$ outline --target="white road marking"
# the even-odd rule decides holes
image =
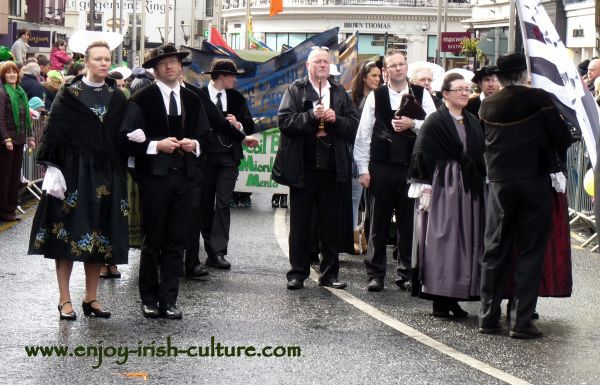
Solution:
[[[500,380],[508,384],[515,385],[532,385],[531,383],[502,371],[452,348],[403,323],[343,290],[332,289],[324,287],[337,297],[379,321],[407,336],[435,350],[477,370]],[[289,258],[288,233],[286,222],[286,209],[276,209],[274,219],[274,234],[279,245],[284,254]],[[317,283],[318,280],[318,274],[312,268],[310,278]]]

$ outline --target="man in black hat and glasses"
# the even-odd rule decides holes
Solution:
[[[229,204],[232,199],[236,181],[239,173],[238,167],[243,156],[242,149],[242,142],[253,140],[257,142],[254,138],[245,136],[255,133],[255,126],[246,100],[242,94],[234,88],[238,71],[236,65],[230,60],[222,59],[214,62],[211,70],[203,72],[211,75],[211,82],[201,90],[211,101],[230,124],[242,133],[236,138],[228,137],[216,131],[211,131],[212,143],[208,152],[208,157],[202,168],[203,176],[203,182],[201,204],[201,231],[207,256],[206,265],[220,269],[230,269],[231,265],[225,258],[229,239],[230,221],[230,211]]]
[[[471,80],[471,82],[477,84],[481,92],[471,96],[465,109],[478,117],[481,103],[485,98],[491,96],[499,90],[499,85],[496,77],[494,73],[496,66],[485,66],[475,72],[474,76]]]
[[[496,74],[501,88],[497,93],[483,100],[480,110],[480,118],[484,127],[489,184],[485,239],[485,250],[482,262],[481,289],[481,307],[479,317],[480,333],[493,334],[501,331],[499,320],[501,315],[500,304],[504,295],[509,273],[513,271],[516,288],[510,311],[510,336],[514,338],[539,338],[543,334],[531,323],[541,281],[545,251],[549,234],[552,210],[551,201],[551,188],[564,189],[564,180],[558,160],[563,156],[571,142],[569,130],[559,114],[549,94],[544,90],[527,87],[527,68],[525,56],[517,52],[498,57]],[[516,247],[517,256],[512,255]]]
[[[209,123],[198,96],[181,86],[179,81],[182,68],[182,60],[189,53],[179,52],[173,45],[163,45],[151,51],[150,56],[143,64],[143,68],[153,68],[156,82],[139,91],[130,98],[119,136],[119,143],[122,149],[134,157],[140,186],[143,238],[140,265],[139,286],[142,305],[142,312],[145,317],[156,318],[161,316],[171,319],[180,319],[183,313],[176,306],[179,287],[179,278],[182,271],[184,247],[194,184],[200,173],[200,156],[209,145]]]

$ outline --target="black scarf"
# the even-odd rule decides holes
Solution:
[[[439,170],[437,183],[444,187],[444,169],[449,162],[455,161],[459,162],[463,180],[463,185],[466,192],[470,191],[476,197],[482,197],[486,169],[483,155],[485,148],[482,129],[477,118],[470,113],[463,109],[463,114],[466,134],[467,152],[465,153],[453,120],[446,106],[442,105],[438,110],[427,118],[419,131],[413,151],[408,175],[409,179],[431,183],[436,166]]]
[[[90,153],[102,159],[110,159],[110,164],[114,166],[120,163],[122,159],[117,150],[116,141],[126,103],[126,99],[123,93],[117,89],[113,92],[107,108],[108,110],[103,122],[88,107],[84,105],[70,89],[71,84],[65,84],[58,92],[51,109],[48,122],[43,135],[38,155],[38,161],[52,163],[59,165],[60,159],[64,159],[64,152]],[[106,82],[115,89],[114,80],[106,78]],[[83,76],[78,76],[70,83],[74,83]]]

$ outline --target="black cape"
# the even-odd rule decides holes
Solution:
[[[487,173],[483,156],[485,148],[483,134],[478,120],[474,115],[463,109],[463,113],[467,142],[467,152],[465,153],[461,142],[454,125],[453,119],[446,106],[442,105],[439,109],[427,118],[419,131],[413,150],[408,175],[409,179],[425,183],[432,184],[433,174],[436,168],[443,170],[449,162],[457,161],[460,165],[465,191],[470,192],[477,197],[482,197],[483,187],[482,181]],[[444,172],[439,172],[437,182],[440,186],[444,186]]]

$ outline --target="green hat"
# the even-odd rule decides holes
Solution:
[[[47,77],[56,80],[61,81],[63,80],[63,76],[62,73],[56,70],[52,70],[47,73]]]
[[[14,60],[12,54],[8,48],[0,45],[0,62],[5,61]]]

